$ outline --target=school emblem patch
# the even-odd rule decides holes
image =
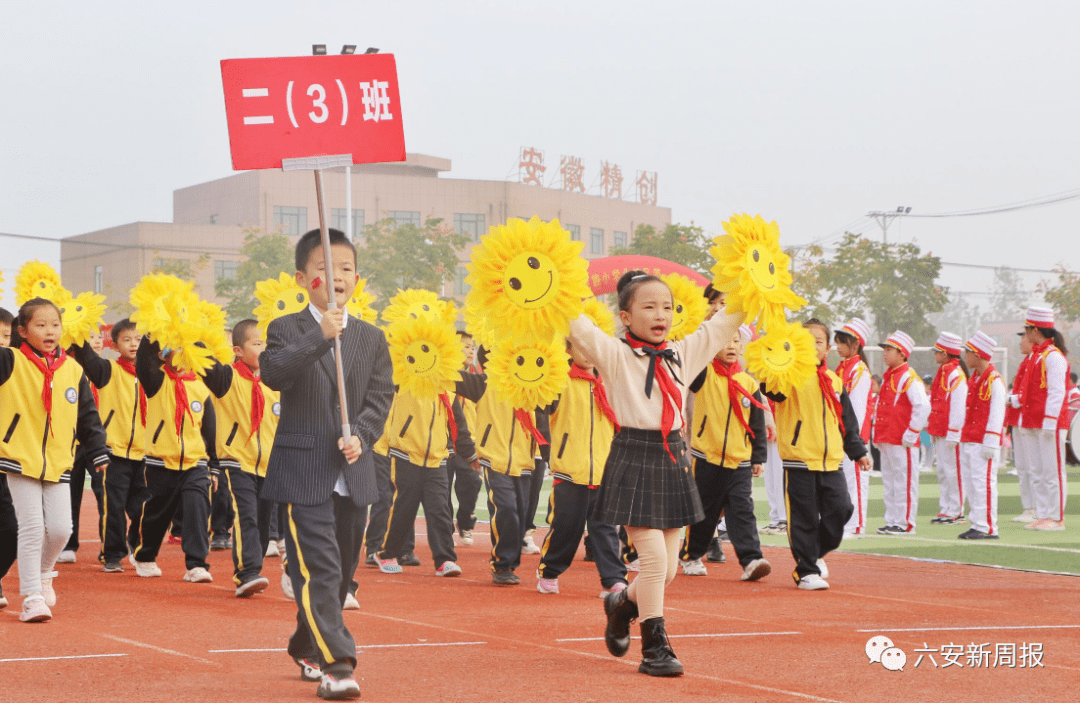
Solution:
[[[69,387],[65,392],[65,398],[69,403],[73,404],[77,403],[78,399],[78,394],[77,390],[73,387]]]
[[[751,401],[749,397],[743,397],[741,402],[743,407],[748,409],[751,405]]]
[[[199,401],[196,400],[191,402],[190,407],[193,413],[198,413],[202,412],[203,408],[203,404]]]
[[[281,406],[280,402],[275,402],[272,406],[272,412],[275,416],[279,417],[281,413]]]

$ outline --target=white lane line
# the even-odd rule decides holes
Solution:
[[[1028,626],[985,626],[951,627],[907,628],[877,629],[861,629],[855,631],[861,633],[890,632],[920,632],[943,631],[965,631],[988,630],[1029,630],[1052,629],[1079,629],[1080,625],[1030,625]]]
[[[687,613],[689,614],[702,616],[715,617],[725,619],[736,620],[751,623],[761,623],[765,621],[734,616],[711,612],[698,611],[669,606],[665,606],[665,610]]]
[[[107,654],[76,655],[60,656],[36,657],[0,659],[0,663],[17,662],[46,661],[60,660],[83,659],[97,658],[120,657],[129,656],[125,653],[111,653]]]
[[[214,666],[221,666],[221,664],[210,660],[185,653],[161,647],[154,645],[112,635],[100,633],[100,636],[119,642],[171,655],[189,659]]]
[[[1006,548],[1029,549],[1045,551],[1070,553],[1075,554],[1080,554],[1080,549],[1063,548],[1037,545],[1028,545],[1016,544],[1005,542],[984,540],[978,544],[981,546],[987,546],[995,548]],[[909,536],[900,538],[905,542],[914,541],[957,545],[961,544],[954,540],[948,540]],[[895,543],[892,538],[881,538],[884,540],[879,544],[888,544]],[[850,553],[864,553],[860,551],[848,550],[844,550]],[[872,546],[878,546],[879,542],[872,542]]]
[[[801,635],[801,632],[789,631],[782,632],[719,633],[701,634],[671,634],[667,635],[669,639],[680,638],[701,638],[734,637],[771,636],[792,635]],[[557,642],[572,642],[603,641],[605,637],[590,637],[588,638],[562,638],[554,640]],[[641,639],[636,636],[631,639]]]
[[[391,644],[378,644],[360,645],[356,648],[358,652],[368,649],[393,648],[430,647],[471,646],[488,644],[483,641],[470,641],[468,642],[415,643]],[[207,650],[211,653],[250,653],[273,652],[286,652],[287,648],[269,648],[265,649],[239,649]]]
[[[243,649],[234,649],[212,650],[208,650],[209,653],[256,653],[279,652],[286,652],[287,648],[266,648],[262,649],[256,648],[247,648]]]
[[[972,610],[1000,614],[1000,610],[953,604],[937,603],[908,599],[888,597],[860,593],[853,591],[845,591],[843,595],[848,595],[866,598],[881,600],[930,606],[944,608],[952,608]]]

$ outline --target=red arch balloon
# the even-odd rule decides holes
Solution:
[[[639,255],[623,255],[590,260],[588,270],[590,287],[595,296],[615,292],[619,278],[627,271],[638,269],[657,275],[676,273],[686,276],[702,287],[707,286],[711,281],[701,274],[683,265],[655,257]]]

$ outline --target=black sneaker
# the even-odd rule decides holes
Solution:
[[[714,537],[711,541],[706,553],[706,560],[711,563],[725,563],[726,559],[719,539]]]
[[[905,530],[898,526],[888,525],[877,528],[877,533],[881,535],[893,535],[904,534]]]
[[[960,539],[972,540],[995,539],[999,539],[999,536],[995,534],[993,535],[982,532],[973,528],[957,536]]]
[[[725,542],[730,543],[730,539],[726,530],[717,530],[717,534],[716,538],[720,540],[721,542]]]
[[[498,569],[493,573],[492,582],[495,585],[519,585],[521,582],[519,577],[510,569]]]
[[[217,551],[230,550],[232,547],[232,541],[227,535],[225,536],[215,536],[210,543],[210,549],[213,551]]]
[[[105,573],[123,573],[124,571],[122,564],[119,560],[114,560],[110,561],[106,561],[101,570]]]
[[[398,557],[397,561],[400,566],[411,566],[413,567],[421,565],[421,562],[417,557],[413,551],[407,553]]]
[[[930,520],[931,524],[951,524],[953,519],[949,516],[943,514],[939,514],[934,518]]]
[[[366,557],[364,562],[366,566],[374,567],[378,568],[379,563],[375,552],[369,552]]]

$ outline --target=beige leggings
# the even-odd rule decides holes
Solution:
[[[683,528],[661,529],[626,526],[627,533],[639,556],[641,570],[638,576],[630,585],[627,591],[628,598],[637,604],[639,612],[638,620],[643,621],[651,618],[664,617],[664,592],[666,585],[672,582],[676,574],[678,563],[678,552]]]

